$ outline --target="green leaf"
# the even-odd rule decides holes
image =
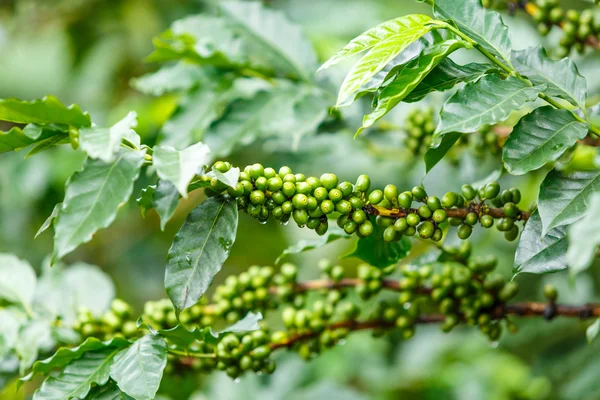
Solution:
[[[426,167],[426,173],[429,173],[454,145],[458,141],[463,134],[459,132],[446,132],[448,133],[441,134],[438,139],[434,142],[424,155],[424,159]]]
[[[587,209],[592,194],[600,192],[600,170],[576,172],[567,175],[555,170],[551,170],[541,184],[538,199],[538,206],[543,226],[542,234],[545,235],[554,228],[574,223],[583,217]]]
[[[130,198],[134,183],[138,176],[144,160],[144,152],[136,152],[123,150],[112,164],[106,163],[100,160],[86,159],[82,170],[72,175],[67,186],[65,198],[59,211],[55,226],[55,232],[53,261],[58,260],[72,251],[81,244],[89,241],[95,232],[110,225],[116,217],[119,208]]]
[[[241,35],[246,54],[250,56],[251,64],[270,66],[283,73],[309,82],[317,62],[316,56],[311,43],[299,27],[288,20],[283,13],[268,8],[257,2],[226,1],[220,3],[220,8],[231,23],[232,29],[236,31]]]
[[[188,193],[187,189],[193,177],[202,173],[204,165],[208,163],[210,159],[210,150],[208,146],[200,142],[181,150],[177,150],[170,146],[155,146],[153,154],[153,164],[156,168],[156,172],[161,179],[171,182],[178,190],[182,197],[187,198]]]
[[[240,169],[236,167],[234,168],[230,168],[227,172],[223,173],[215,169],[211,170],[207,175],[211,177],[215,177],[219,181],[229,187],[235,188],[237,183],[239,179]]]
[[[410,252],[412,245],[410,239],[403,236],[401,240],[393,242],[387,242],[383,240],[383,230],[374,223],[375,228],[373,233],[369,236],[357,240],[356,247],[350,252],[341,258],[355,257],[377,268],[383,268],[396,263],[407,256]]]
[[[87,398],[85,399],[89,400],[134,400],[134,398],[122,392],[114,382],[110,382],[105,385],[91,390]]]
[[[51,357],[34,363],[32,367],[31,373],[21,379],[21,381],[28,381],[37,375],[47,375],[54,370],[63,369],[73,361],[80,358],[86,353],[101,350],[118,350],[129,346],[130,342],[124,338],[116,337],[108,341],[102,341],[91,336],[80,345],[74,348],[64,347],[59,348]]]
[[[133,142],[134,145],[139,146],[140,140],[133,128],[137,126],[137,113],[133,111],[110,128],[105,128],[93,127],[80,129],[79,134],[80,145],[83,151],[87,153],[91,158],[103,160],[106,164],[114,161],[118,154],[123,139],[127,139]]]
[[[592,263],[596,255],[597,248],[600,244],[600,232],[597,223],[600,219],[600,193],[595,193],[590,197],[588,206],[583,218],[569,228],[569,248],[567,252],[567,259],[573,276],[574,275],[588,268]]]
[[[149,210],[153,209],[152,199],[156,190],[157,185],[150,185],[142,189],[140,197],[135,200],[140,208],[143,219],[144,217],[145,219]],[[176,188],[174,192],[177,192]]]
[[[529,273],[540,274],[554,272],[567,268],[567,261],[566,257],[567,247],[567,240],[564,228],[556,228],[548,232],[546,235],[542,236],[542,225],[540,216],[537,209],[529,218],[521,235],[516,252],[514,261],[513,272],[516,274],[524,272]]]
[[[52,223],[54,222],[58,215],[58,212],[62,205],[62,203],[57,203],[54,208],[52,212],[44,222],[37,232],[34,238],[35,239],[36,238],[49,228]]]
[[[411,44],[430,31],[434,27],[428,23],[433,20],[428,16],[419,14],[415,14],[399,18],[388,22],[382,30],[381,38],[370,48],[369,52],[356,63],[349,72],[341,85],[337,101],[338,105],[342,104],[380,71],[399,54]]]
[[[14,127],[6,132],[0,131],[0,153],[16,151],[35,143],[40,143],[51,140],[56,140],[56,136],[62,133],[61,129],[55,126],[40,126],[33,124],[29,124],[24,128]],[[59,137],[64,137],[64,133]]]
[[[218,335],[231,332],[236,333],[240,333],[253,331],[261,329],[258,323],[264,318],[260,312],[256,313],[252,312],[248,312],[244,317],[232,325],[226,328],[221,331],[217,332],[217,336]]]
[[[449,40],[426,48],[420,56],[406,65],[400,68],[393,81],[383,88],[377,96],[377,104],[376,108],[372,113],[365,116],[363,120],[362,127],[357,131],[356,135],[360,134],[361,131],[371,126],[405,98],[432,70],[438,64],[446,57],[457,49],[468,47],[467,43],[461,40]]]
[[[19,373],[22,375],[29,369],[38,358],[40,351],[46,351],[48,343],[52,343],[54,339],[52,336],[52,320],[39,318],[33,319],[36,316],[29,312],[30,319],[25,322],[21,327],[14,350],[19,359]]]
[[[526,103],[536,100],[539,93],[543,91],[543,87],[531,87],[521,80],[510,76],[503,80],[498,75],[488,75],[477,81],[466,85],[447,100],[442,109],[440,116],[440,122],[434,135],[434,141],[444,133],[451,132],[457,132],[468,133],[477,131],[482,125],[489,125],[506,120],[512,111],[520,109]]]
[[[421,100],[431,93],[437,91],[445,91],[450,89],[460,83],[469,83],[477,80],[489,73],[496,71],[488,64],[471,63],[464,65],[459,65],[455,63],[449,58],[445,58],[421,81],[417,87],[413,90],[404,98],[403,102],[416,102]]]
[[[539,45],[518,51],[513,51],[512,54],[514,65],[518,72],[523,75],[528,77],[534,85],[547,85],[546,94],[550,96],[558,96],[585,110],[587,83],[585,78],[579,74],[577,67],[574,62],[567,58],[557,61],[550,59],[543,48]]]
[[[20,329],[25,317],[15,310],[10,310],[2,309],[0,312],[0,321],[3,321],[0,325],[0,359],[5,359],[10,356],[18,340]]]
[[[325,235],[317,237],[318,238],[307,240],[300,240],[285,249],[277,259],[274,264],[279,264],[287,255],[299,253],[319,248],[338,239],[342,238],[346,239],[351,238],[342,229],[336,226],[331,226]]]
[[[205,342],[212,343],[218,338],[212,334],[211,328],[202,328],[194,327],[191,331],[182,325],[178,325],[172,328],[159,330],[156,332],[171,343],[183,348],[188,349],[190,345],[196,342]]]
[[[24,101],[12,98],[10,99],[0,99],[0,120],[8,121],[18,123],[48,124],[52,123],[68,125],[76,127],[87,127],[91,126],[90,115],[86,112],[82,112],[78,105],[65,106],[56,98],[52,96],[45,96],[44,98],[31,101]]]
[[[156,96],[160,96],[168,92],[186,91],[190,89],[206,78],[206,74],[204,73],[202,68],[197,65],[192,64],[182,61],[176,64],[163,66],[158,71],[144,75],[138,78],[132,79],[131,86],[142,93]]]
[[[176,187],[168,181],[163,180],[159,180],[156,191],[154,192],[152,200],[152,206],[157,212],[160,218],[160,227],[163,232],[167,223],[173,216],[179,203],[180,195]]]
[[[588,131],[588,126],[576,120],[572,113],[566,110],[558,110],[551,106],[544,106],[523,117],[516,125],[503,146],[502,159],[509,173],[516,175],[522,175],[542,167],[547,163],[556,161],[566,150],[570,148],[579,140],[585,137]]]
[[[10,254],[0,254],[0,299],[23,306],[27,310],[29,310],[34,296],[37,282],[37,278],[34,269],[27,261],[21,260],[14,255]]]
[[[47,378],[33,396],[33,400],[62,400],[74,398],[81,399],[85,398],[94,384],[103,385],[107,383],[109,378],[109,373],[114,358],[120,350],[115,348],[108,348],[100,350],[87,352],[80,357],[67,365],[60,375]]]
[[[167,293],[178,312],[195,304],[205,292],[227,258],[236,237],[238,218],[237,204],[223,196],[209,198],[192,211],[175,237],[172,245],[168,252],[165,279],[165,285]]]
[[[588,343],[592,343],[596,338],[600,332],[600,318],[598,318],[587,328],[586,333],[586,338],[588,342]]]
[[[110,369],[110,377],[115,380],[120,390],[137,400],[153,400],[161,382],[164,369],[167,363],[167,347],[164,338],[158,335],[149,334],[142,337],[135,342],[128,348],[121,350],[116,356],[113,364]]]
[[[511,53],[511,44],[508,29],[504,24],[499,13],[484,8],[479,0],[434,0],[434,15],[438,18],[448,20],[456,24],[459,30],[490,52],[504,60],[510,67]]]
[[[67,133],[58,133],[54,135],[42,140],[36,142],[32,149],[28,153],[25,157],[28,158],[51,148],[58,145],[70,143],[69,136]]]

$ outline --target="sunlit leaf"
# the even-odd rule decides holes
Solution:
[[[117,156],[123,139],[128,139],[136,137],[137,133],[133,130],[137,125],[137,116],[136,112],[132,111],[125,117],[110,128],[93,127],[80,129],[79,133],[80,145],[82,149],[92,158],[101,160],[107,163],[112,162]],[[139,137],[132,143],[138,147],[140,143]]]
[[[171,182],[178,190],[182,197],[187,198],[188,193],[187,188],[193,177],[202,173],[203,167],[209,162],[210,156],[210,150],[208,146],[200,142],[181,150],[177,150],[170,146],[155,146],[153,154],[153,164],[156,168],[158,176],[162,179]]]
[[[26,261],[22,260],[11,254],[0,254],[0,299],[23,306],[24,308],[29,309],[33,300],[37,282],[37,278],[34,270],[30,264]]]
[[[0,99],[0,120],[19,123],[48,124],[52,123],[68,125],[76,127],[87,127],[91,126],[91,121],[88,113],[81,110],[78,105],[65,106],[56,98],[52,96],[45,96],[44,98],[31,101],[25,101],[12,98],[10,99]]]
[[[567,252],[567,258],[572,274],[576,274],[588,268],[592,263],[596,255],[597,248],[600,244],[600,231],[597,224],[600,219],[600,193],[594,193],[590,198],[584,217],[570,227],[568,232],[569,238],[569,248]]]

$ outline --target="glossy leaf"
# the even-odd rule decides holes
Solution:
[[[141,212],[143,218],[146,218],[148,211],[153,208],[152,199],[158,185],[150,185],[142,189],[141,194],[136,200],[136,202],[140,208]],[[176,189],[175,190],[177,193]]]
[[[74,398],[81,399],[85,398],[93,385],[103,385],[107,383],[109,378],[109,372],[114,358],[120,350],[115,348],[107,348],[101,350],[86,352],[79,358],[67,365],[60,375],[47,378],[33,396],[33,400],[62,400]]]
[[[48,229],[53,223],[57,217],[58,216],[58,212],[62,205],[62,203],[57,203],[54,208],[52,212],[44,222],[40,228],[38,230],[34,238],[36,238]]]
[[[239,179],[240,169],[236,167],[230,168],[227,172],[223,173],[215,169],[211,170],[207,175],[215,178],[222,183],[230,187],[235,188],[236,184],[237,184]]]
[[[84,163],[82,170],[72,175],[66,189],[66,193],[55,224],[55,232],[53,261],[58,260],[75,249],[80,244],[88,242],[96,231],[109,226],[114,220],[120,207],[129,199],[133,190],[133,185],[138,176],[144,160],[144,153],[123,150],[111,164],[99,160],[87,159]]]
[[[426,48],[420,56],[399,70],[393,81],[384,87],[377,96],[377,105],[374,111],[364,117],[362,127],[357,131],[356,136],[363,130],[371,126],[386,114],[406,97],[432,70],[437,64],[454,51],[460,48],[467,47],[467,43],[461,40],[449,40]]]
[[[217,337],[214,336],[210,328],[205,328],[199,329],[197,326],[190,330],[182,325],[178,325],[169,329],[158,330],[157,333],[169,341],[169,344],[174,344],[182,348],[187,349],[192,344],[196,342],[203,342],[212,343],[216,341]]]
[[[41,126],[34,124],[29,124],[24,128],[14,127],[7,131],[6,132],[0,131],[0,153],[20,150],[21,149],[30,146],[31,144],[44,142],[50,140],[56,140],[57,135],[63,138],[62,129],[55,126]]]
[[[18,123],[48,124],[52,123],[68,125],[76,127],[87,127],[91,126],[91,122],[89,114],[81,110],[78,105],[64,106],[56,97],[50,96],[45,96],[44,98],[31,101],[25,101],[12,98],[8,99],[0,99],[0,120],[8,121]]]
[[[180,230],[175,237],[172,245],[168,253],[165,280],[165,285],[167,293],[178,312],[195,304],[203,295],[227,258],[236,237],[238,218],[238,212],[236,203],[222,196],[207,199],[190,213]]]
[[[174,214],[179,203],[181,197],[176,187],[168,181],[163,180],[159,180],[156,190],[153,195],[152,200],[152,205],[160,217],[160,228],[164,231],[167,223]]]
[[[556,228],[550,231],[546,235],[542,235],[542,222],[537,209],[530,217],[526,224],[519,241],[515,256],[513,271],[515,274],[524,272],[529,273],[540,274],[554,272],[567,268],[567,262],[566,255],[568,243],[567,244],[566,232],[564,228]]]
[[[431,146],[424,155],[424,159],[426,168],[426,173],[429,173],[454,145],[458,141],[463,134],[459,132],[448,132],[439,136],[433,141]]]
[[[538,206],[541,219],[543,226],[542,234],[545,235],[554,228],[574,223],[583,217],[589,205],[589,202],[592,195],[600,192],[600,170],[575,172],[567,175],[553,169],[545,178],[541,185],[538,200]]]
[[[251,64],[271,66],[284,74],[310,81],[317,61],[316,56],[311,43],[299,27],[288,20],[283,13],[266,7],[259,2],[226,1],[220,3],[220,8],[231,23],[233,30],[239,32],[245,44],[246,54],[250,56]]]
[[[421,100],[431,93],[437,91],[441,92],[451,89],[456,85],[460,83],[469,83],[477,80],[487,74],[496,71],[488,64],[471,63],[464,65],[459,65],[455,63],[449,58],[445,58],[421,81],[417,87],[413,90],[404,98],[403,102],[415,102]]]
[[[407,256],[410,252],[412,245],[411,240],[403,236],[401,240],[393,242],[387,242],[383,240],[383,230],[374,223],[375,228],[373,233],[369,236],[357,240],[356,246],[351,252],[343,256],[343,258],[355,257],[377,268],[383,268],[396,263]]]
[[[164,66],[155,72],[144,75],[131,81],[131,85],[137,90],[143,93],[155,96],[160,96],[166,93],[189,90],[190,89],[206,78],[202,68],[196,65],[182,61],[176,64]]]
[[[117,355],[110,369],[110,377],[115,380],[120,390],[137,400],[153,400],[161,382],[164,369],[167,363],[167,347],[164,338],[158,335],[149,334],[142,337],[136,341],[128,348],[121,350]]]
[[[26,261],[22,260],[11,254],[0,254],[0,298],[9,302],[21,305],[26,309],[30,308],[35,292],[37,282],[37,278],[34,270],[30,264]]]
[[[112,382],[110,382],[103,386],[99,387],[92,390],[86,399],[89,400],[135,400],[134,398],[124,393],[119,389],[117,385]]]
[[[477,131],[482,125],[489,125],[506,120],[512,111],[520,109],[526,103],[536,100],[543,87],[531,87],[517,78],[509,77],[503,80],[498,75],[488,75],[477,81],[466,85],[446,101],[440,114],[440,122],[434,135],[435,138],[446,132],[457,132],[468,133]]]
[[[21,379],[21,381],[28,381],[37,375],[47,375],[54,370],[63,369],[73,361],[82,357],[85,353],[94,351],[110,349],[121,349],[130,345],[129,341],[123,338],[116,337],[108,341],[101,341],[95,337],[91,337],[86,339],[83,343],[78,346],[73,348],[65,347],[60,348],[50,357],[41,361],[37,361],[33,364],[31,373]]]
[[[393,25],[393,29],[387,30],[380,40],[370,48],[369,52],[358,61],[351,69],[344,80],[340,88],[337,101],[338,105],[342,104],[380,71],[399,54],[410,45],[432,29],[432,25],[428,24],[432,19],[425,15],[416,14],[395,19],[395,24],[386,25],[388,29]]]
[[[297,254],[322,247],[327,244],[342,238],[346,239],[351,238],[342,229],[336,226],[330,226],[325,235],[312,239],[300,240],[285,249],[275,262],[275,264],[279,264],[285,257],[291,254]]]
[[[187,198],[188,193],[187,188],[193,177],[202,173],[204,165],[208,163],[210,159],[210,150],[208,146],[200,142],[181,150],[177,150],[170,146],[155,146],[153,156],[153,164],[156,168],[156,172],[161,179],[171,182],[178,190],[182,197]]]
[[[579,140],[585,137],[588,131],[588,126],[576,120],[572,113],[566,110],[558,110],[551,106],[546,106],[537,109],[522,118],[516,125],[503,146],[503,152],[502,159],[509,173],[516,175],[521,175],[540,168],[549,162],[556,161],[566,150],[570,148]]]
[[[235,323],[229,326],[221,331],[217,332],[217,336],[224,333],[240,333],[253,331],[261,329],[258,323],[263,319],[262,313],[258,312],[256,313],[252,312],[248,312],[244,317]]]
[[[101,160],[107,163],[114,161],[118,154],[123,139],[133,139],[133,144],[139,146],[140,140],[133,128],[137,127],[137,114],[132,111],[125,117],[110,128],[103,128],[97,127],[83,128],[79,130],[79,137],[81,149],[85,152],[92,158]]]
[[[587,88],[587,83],[585,78],[579,74],[577,67],[574,62],[567,58],[557,61],[550,59],[546,54],[545,50],[540,46],[536,46],[518,51],[512,51],[513,63],[518,72],[523,75],[528,77],[535,85],[547,85],[545,92],[547,95],[560,97],[585,110],[585,104]]]
[[[437,18],[450,20],[457,25],[459,29],[473,40],[495,55],[499,57],[510,65],[511,53],[511,41],[509,35],[508,28],[504,24],[499,13],[485,8],[481,4],[480,0],[434,0],[434,14]]]
[[[596,255],[597,248],[600,244],[600,231],[597,224],[600,219],[600,193],[595,193],[590,197],[587,209],[583,218],[571,226],[568,231],[569,237],[569,248],[567,252],[567,258],[572,274],[576,274],[588,268],[592,263]]]

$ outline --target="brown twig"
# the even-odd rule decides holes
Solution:
[[[486,214],[491,216],[494,218],[505,218],[504,210],[501,208],[486,208],[485,210],[478,204],[472,204],[466,208],[461,208],[445,209],[447,217],[464,219],[469,212],[474,212],[478,214],[481,210]],[[409,208],[410,209],[397,208],[389,209],[373,205],[367,205],[365,208],[367,213],[373,215],[377,215],[394,218],[406,217],[410,213],[417,213],[417,209]],[[520,211],[516,219],[525,221],[529,219],[530,213],[525,211]]]

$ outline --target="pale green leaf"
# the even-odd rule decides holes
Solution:
[[[110,377],[115,380],[120,390],[137,400],[153,400],[161,382],[164,369],[167,363],[167,347],[164,338],[158,335],[149,334],[142,337],[136,341],[128,348],[121,350],[117,355],[110,369]]]
[[[600,318],[598,318],[587,328],[586,333],[586,338],[588,342],[588,343],[592,343],[596,338],[600,332]]]
[[[507,28],[498,12],[484,8],[479,0],[434,0],[434,14],[437,18],[449,20],[456,25],[465,34],[484,48],[505,61],[510,67],[511,53],[511,42]]]
[[[521,235],[516,252],[513,269],[514,274],[524,272],[537,274],[541,274],[559,271],[567,268],[567,262],[566,255],[568,243],[567,242],[566,232],[564,228],[556,228],[550,231],[546,235],[542,235],[542,223],[537,209],[529,218]]]
[[[22,260],[11,254],[0,254],[0,299],[23,306],[26,310],[30,308],[35,292],[37,282],[37,278],[33,267],[27,261]]]
[[[385,86],[377,95],[377,105],[375,110],[364,117],[362,127],[357,131],[356,135],[360,134],[361,131],[371,126],[386,114],[406,97],[433,69],[439,63],[446,57],[457,49],[468,47],[467,43],[461,40],[448,40],[426,48],[419,57],[400,68],[393,81]]]
[[[10,355],[17,342],[21,326],[24,321],[24,317],[20,315],[20,313],[10,310],[2,309],[0,312],[0,321],[3,321],[0,325],[0,360]]]
[[[520,109],[526,103],[536,100],[539,93],[543,91],[543,87],[531,87],[521,80],[510,76],[503,80],[498,75],[488,75],[477,81],[466,85],[447,100],[442,109],[440,116],[440,122],[434,135],[434,144],[443,133],[452,132],[468,133],[477,131],[482,125],[489,125],[506,120],[512,111]]]
[[[107,348],[101,350],[86,352],[79,358],[67,365],[60,375],[47,378],[33,396],[33,400],[65,400],[74,398],[79,399],[84,399],[88,394],[92,386],[96,384],[101,386],[107,383],[109,379],[109,372],[114,359],[120,349]]]
[[[165,280],[165,286],[168,294],[178,312],[195,304],[205,292],[227,258],[236,237],[238,218],[238,212],[236,203],[222,196],[207,199],[190,213],[180,230],[175,237],[172,245],[168,253]]]
[[[214,169],[210,171],[207,175],[215,178],[222,183],[230,187],[235,188],[238,182],[240,173],[240,169],[236,167],[230,168],[227,172],[223,173],[218,170]]]
[[[522,118],[516,125],[503,146],[502,159],[509,173],[516,175],[522,175],[542,167],[547,163],[556,161],[565,151],[573,146],[578,140],[582,139],[587,135],[588,129],[587,125],[576,120],[572,113],[566,110],[558,110],[551,106],[546,106],[537,109]]]
[[[371,48],[369,52],[356,63],[349,72],[341,85],[337,101],[338,105],[342,104],[380,71],[399,54],[410,45],[432,29],[432,25],[427,24],[431,21],[431,18],[425,15],[416,14],[397,19],[397,30],[391,32]]]
[[[132,79],[131,86],[143,93],[155,96],[160,96],[166,93],[189,90],[200,82],[206,79],[203,69],[197,65],[192,64],[182,61],[176,64],[164,66],[155,72],[144,75],[138,78]]]
[[[188,193],[187,189],[194,176],[202,173],[204,165],[208,163],[210,159],[210,150],[208,146],[200,142],[181,150],[177,150],[170,146],[155,146],[153,154],[153,163],[156,168],[156,172],[161,179],[171,182],[178,190],[182,197],[187,198]]]
[[[174,214],[179,203],[181,197],[176,187],[168,181],[163,180],[159,180],[155,191],[152,198],[152,205],[160,217],[160,224],[161,230],[164,230],[167,224]]]
[[[144,160],[144,152],[137,152],[122,150],[114,162],[109,164],[99,160],[87,159],[84,163],[82,170],[72,175],[67,186],[64,200],[58,214],[55,224],[55,244],[53,258],[56,261],[72,251],[81,244],[89,241],[98,230],[109,226],[114,220],[120,207],[130,198],[134,183],[138,176]]]
[[[585,106],[587,87],[587,83],[585,78],[579,74],[577,67],[574,62],[567,58],[557,61],[550,59],[546,54],[545,50],[540,46],[536,46],[512,53],[514,66],[520,74],[526,76],[532,81],[534,85],[547,85],[546,94],[550,96],[557,96],[563,98],[585,111]]]
[[[44,222],[37,232],[34,238],[36,238],[49,228],[50,226],[58,216],[58,212],[60,208],[62,205],[62,203],[57,203],[54,208],[52,212]]]
[[[600,170],[574,172],[570,174],[564,174],[555,170],[551,170],[541,184],[538,199],[538,206],[543,226],[542,234],[545,235],[554,228],[574,223],[583,217],[588,207],[592,194],[600,192]]]
[[[22,376],[38,358],[41,349],[46,349],[53,344],[51,321],[39,318],[37,319],[30,319],[22,325],[14,349],[15,353],[19,359],[19,372]]]
[[[92,158],[101,160],[107,163],[114,161],[118,154],[122,140],[138,135],[133,129],[137,126],[137,116],[136,112],[132,111],[125,117],[110,128],[102,128],[94,126],[89,128],[82,128],[79,132],[79,137],[81,149],[85,152]],[[139,139],[136,140],[134,144],[139,145]]]
[[[336,226],[330,226],[325,235],[318,237],[314,239],[300,240],[294,244],[286,248],[276,260],[274,264],[279,264],[282,260],[282,259],[291,254],[295,254],[319,248],[340,238],[351,238],[342,229]]]
[[[569,228],[569,248],[567,252],[567,258],[572,274],[576,274],[588,268],[592,263],[596,255],[597,248],[600,244],[600,229],[598,229],[598,221],[600,221],[600,193],[594,193],[590,198],[584,217]]]
[[[52,123],[68,125],[76,127],[86,127],[91,126],[91,122],[88,112],[82,112],[78,105],[65,106],[56,98],[52,96],[45,96],[44,98],[31,101],[25,101],[12,98],[10,99],[0,99],[0,120],[8,121],[18,123],[48,124]]]
[[[13,151],[17,151],[30,145],[36,143],[40,143],[54,140],[58,137],[62,138],[66,135],[63,129],[54,125],[41,126],[34,124],[30,124],[22,129],[18,127],[14,127],[7,131],[6,132],[0,131],[0,153]]]
[[[217,336],[222,334],[231,332],[236,333],[240,333],[254,331],[260,329],[259,322],[263,319],[263,315],[260,312],[256,313],[252,312],[248,312],[244,317],[235,323],[222,330],[217,332]]]

